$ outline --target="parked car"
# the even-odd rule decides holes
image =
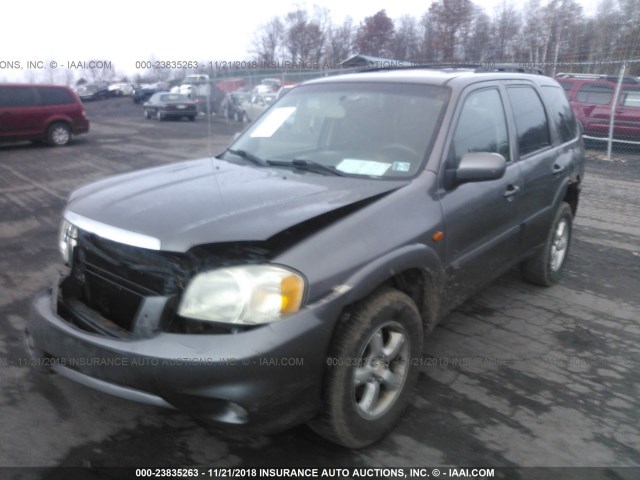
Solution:
[[[88,84],[82,85],[77,88],[77,93],[79,97],[83,102],[90,101],[102,100],[113,97],[114,93],[109,89],[109,85],[106,83],[99,83],[95,84]]]
[[[584,146],[568,101],[557,81],[541,75],[477,72],[471,69],[427,70],[410,69],[362,73],[323,78],[300,85],[281,98],[219,156],[163,166],[102,180],[73,192],[65,209],[58,242],[65,266],[51,291],[36,297],[27,327],[28,344],[38,362],[76,381],[125,398],[178,409],[215,422],[270,431],[305,422],[332,442],[359,448],[379,440],[394,427],[409,404],[420,366],[424,338],[445,315],[477,290],[518,264],[526,280],[546,287],[560,281],[565,270],[584,171]]]
[[[572,74],[559,74],[557,80],[565,91],[577,119],[580,123],[585,135],[597,137],[608,137],[610,128],[611,112],[618,80],[616,76]],[[640,82],[636,81],[635,77],[624,77],[615,110],[613,136],[618,139],[640,139]]]
[[[147,84],[142,84],[134,88],[132,95],[132,99],[135,104],[140,103],[146,101],[154,94],[160,92],[168,92],[170,89],[170,85],[165,82],[157,82],[159,83]]]
[[[241,90],[237,90],[229,94],[227,104],[227,118],[239,121],[239,122],[244,121],[245,117],[245,112],[244,103],[250,101],[251,97],[251,93]]]
[[[116,97],[124,96],[128,96],[132,95],[134,90],[134,86],[128,83],[116,83],[109,85],[108,90],[111,92],[112,96],[118,96]]]
[[[70,88],[54,85],[38,85],[0,84],[0,141],[32,140],[37,141],[47,141],[50,145],[59,146],[67,145],[71,140],[73,136],[89,132],[89,122],[83,106],[78,97]]]
[[[191,121],[194,121],[198,113],[197,104],[185,95],[177,93],[163,93],[155,93],[144,105],[144,114],[147,119],[154,117],[159,121],[169,118],[187,118]]]
[[[257,94],[253,93],[249,100],[242,103],[242,107],[244,111],[244,115],[241,121],[251,122],[260,116],[277,98],[277,93],[261,93]]]

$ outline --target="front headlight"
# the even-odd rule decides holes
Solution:
[[[63,219],[60,228],[58,243],[58,247],[65,263],[70,266],[73,254],[73,250],[77,243],[77,228],[65,219]]]
[[[283,267],[270,265],[246,265],[219,269],[198,274],[189,284],[183,294],[178,310],[180,316],[200,320],[227,323],[253,325],[273,322],[288,314],[295,313],[300,309],[304,294],[305,282],[301,276]]]

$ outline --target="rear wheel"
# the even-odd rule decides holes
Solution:
[[[318,417],[310,423],[312,429],[329,440],[350,448],[360,448],[378,441],[397,424],[408,405],[418,372],[417,358],[421,355],[423,334],[420,315],[413,301],[403,293],[391,288],[386,288],[376,292],[358,304],[342,318],[334,336],[334,342],[328,359],[323,396],[323,407]]]
[[[572,223],[573,217],[571,208],[568,203],[563,202],[557,211],[546,241],[543,249],[530,259],[526,261],[521,265],[521,269],[524,279],[531,283],[544,286],[550,286],[556,283],[562,278],[566,261],[568,255],[572,232]]]
[[[48,143],[54,146],[65,146],[70,142],[71,138],[71,132],[69,127],[65,123],[57,122],[50,126],[47,132],[47,139]]]

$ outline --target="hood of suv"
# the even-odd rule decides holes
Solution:
[[[237,165],[214,159],[202,159],[108,178],[77,190],[71,196],[66,212],[67,219],[82,220],[78,226],[123,243],[170,251],[185,252],[195,245],[242,241],[263,241],[288,228],[328,212],[399,188],[409,182],[364,179],[323,175],[309,172],[296,172],[288,169],[266,168]],[[140,238],[152,241],[136,242]]]

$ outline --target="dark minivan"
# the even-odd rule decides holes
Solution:
[[[381,71],[323,78],[302,84],[276,101],[218,157],[200,159],[112,177],[73,191],[65,208],[58,244],[65,265],[52,289],[36,298],[28,324],[27,342],[38,363],[85,385],[132,400],[181,410],[219,423],[277,429],[308,421],[315,431],[341,445],[358,448],[377,441],[394,427],[409,404],[421,365],[423,339],[446,314],[498,275],[519,264],[526,280],[546,287],[561,280],[568,253],[584,168],[584,146],[564,91],[553,78],[517,73],[483,73],[459,69],[451,71],[421,70]]]
[[[75,93],[69,88],[62,86],[50,85],[0,84],[0,141],[16,141],[23,140],[44,141],[55,146],[63,146],[68,144],[75,135],[89,132],[89,122],[81,102]]]

